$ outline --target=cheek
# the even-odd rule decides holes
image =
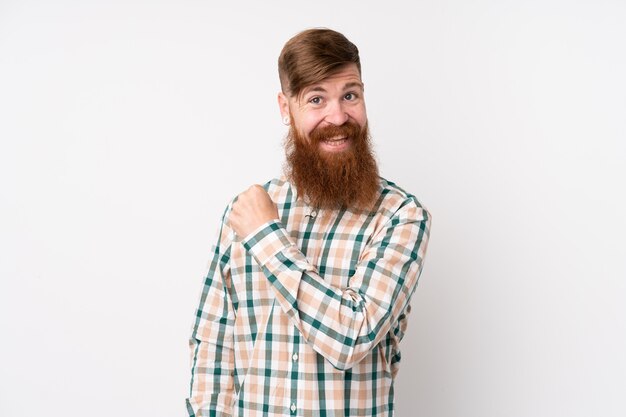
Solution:
[[[367,121],[367,117],[365,107],[366,106],[362,105],[355,108],[349,113],[350,117],[354,119],[360,126],[364,126],[365,125]]]
[[[313,114],[308,114],[302,117],[300,121],[299,126],[300,131],[304,133],[307,136],[316,128],[323,119],[324,118],[317,117]]]

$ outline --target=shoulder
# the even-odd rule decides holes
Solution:
[[[281,178],[274,178],[268,181],[263,184],[263,188],[265,188],[268,193],[271,191],[281,190],[285,188],[290,188],[290,184],[288,182],[284,177],[279,177]]]
[[[295,189],[288,180],[284,177],[272,179],[263,184],[263,187],[267,192],[273,201],[278,204],[288,201],[294,201],[296,197]]]
[[[414,220],[425,220],[429,221],[431,216],[429,212],[422,204],[415,195],[407,191],[395,183],[380,176],[380,199],[379,210],[387,213],[391,218],[400,215],[411,218]]]

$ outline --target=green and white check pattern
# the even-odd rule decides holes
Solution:
[[[278,209],[281,220],[268,222],[241,240],[229,228],[230,205],[225,211],[217,243],[214,247],[190,339],[192,370],[191,391],[186,405],[190,416],[390,416],[394,411],[393,384],[400,360],[399,344],[405,332],[411,297],[416,288],[426,251],[430,227],[430,215],[415,198],[381,177],[381,195],[373,212],[366,214],[349,211],[314,210],[298,197],[290,183],[283,178],[270,181],[265,187]]]

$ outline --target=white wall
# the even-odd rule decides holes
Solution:
[[[438,417],[565,416],[622,416],[626,414],[626,314],[624,188],[626,152],[626,4],[621,1],[476,1],[448,0],[404,2],[229,2],[228,6],[207,1],[1,1],[0,14],[0,416],[183,416],[188,382],[187,337],[210,246],[225,202],[253,182],[263,182],[281,172],[283,127],[274,101],[278,86],[275,61],[285,40],[305,27],[326,26],[343,31],[361,49],[370,121],[383,175],[416,194],[435,216],[429,254],[416,296],[397,387],[398,415]]]

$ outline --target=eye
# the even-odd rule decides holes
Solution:
[[[321,103],[321,97],[317,96],[315,96],[310,99],[309,98],[309,102],[316,105]]]
[[[354,93],[351,92],[344,95],[344,99],[348,101],[352,101],[356,99],[357,97],[358,96]]]

